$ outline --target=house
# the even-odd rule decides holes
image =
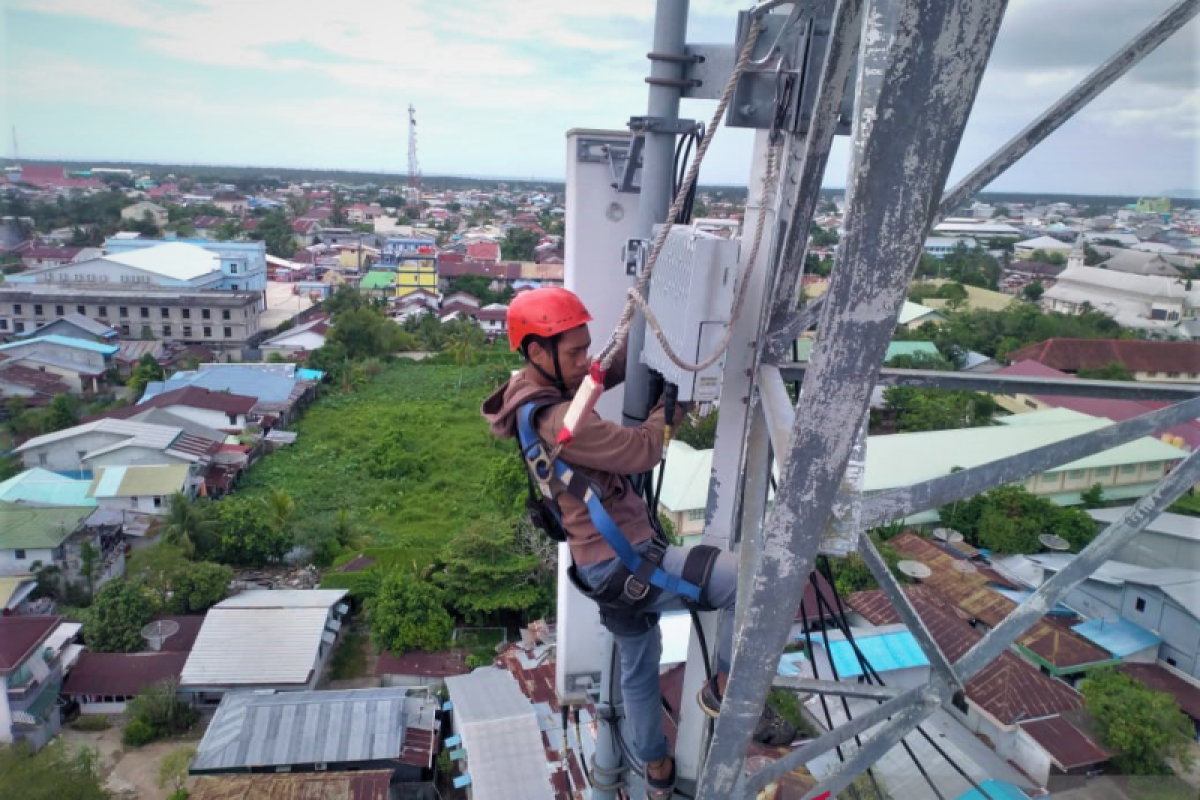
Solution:
[[[71,388],[65,381],[56,374],[42,371],[32,367],[23,365],[19,362],[0,360],[0,398],[21,397],[27,405],[44,406],[51,402],[55,395],[69,393]]]
[[[226,693],[252,690],[269,690],[286,693],[312,691],[328,661],[349,605],[345,602],[346,590],[250,590],[225,600],[210,609],[181,675],[180,690],[199,705],[215,705]]]
[[[905,300],[897,324],[910,330],[914,330],[927,323],[938,325],[945,322],[945,317],[937,311],[929,307]]]
[[[128,702],[155,684],[167,681],[177,682],[203,621],[203,615],[155,615],[150,621],[174,628],[174,632],[159,641],[149,641],[147,650],[133,653],[103,653],[86,650],[79,657],[62,687],[61,694],[78,702],[81,714],[120,714],[126,711]]]
[[[228,192],[215,194],[211,199],[211,203],[228,213],[240,216],[246,212],[247,208],[247,198],[236,193]]]
[[[1175,336],[1180,321],[1194,318],[1196,313],[1185,285],[1171,278],[1131,274],[1084,266],[1070,266],[1059,275],[1057,283],[1043,294],[1040,303],[1044,310],[1073,314],[1089,309],[1101,312],[1123,326],[1169,337]]]
[[[686,543],[696,544],[703,534],[713,451],[709,449],[697,450],[681,440],[673,439],[669,442],[662,488],[659,498],[658,512],[670,520],[677,535]]]
[[[393,774],[391,770],[363,770],[348,772],[328,772],[288,774],[284,773],[264,774],[203,776],[196,779],[189,791],[189,800],[301,800],[392,800],[391,781]]]
[[[165,207],[149,201],[140,201],[122,209],[121,214],[122,220],[139,222],[144,220],[148,214],[153,224],[161,228],[168,223],[168,212]]]
[[[1162,513],[1147,524],[1145,528],[1111,557],[1113,561],[1154,569],[1174,567],[1183,569],[1200,571],[1200,519],[1173,513]],[[1128,510],[1127,506],[1111,508],[1090,509],[1087,513],[1098,523],[1106,526],[1121,518]]]
[[[72,642],[82,626],[78,623],[67,622],[57,616],[0,616],[0,745],[26,741],[36,752],[58,734],[61,723],[57,701],[64,674],[78,657],[82,648]]]
[[[1119,422],[1148,413],[1164,406],[1164,402],[1148,401],[1119,400],[1059,395],[1036,395],[1019,392],[1011,394],[993,394],[997,404],[1009,412],[1016,414],[1060,408],[1095,417]],[[1200,421],[1190,420],[1155,433],[1163,441],[1190,452],[1200,446]],[[997,370],[997,374],[1030,377],[1044,377],[1059,380],[1072,378],[1069,374],[1031,360],[1025,360]]]
[[[51,334],[16,341],[0,346],[0,356],[10,362],[56,375],[66,383],[72,393],[89,394],[99,391],[105,386],[104,377],[119,349],[115,344],[102,344],[86,339],[77,339]]]
[[[1019,238],[1022,234],[1021,230],[1011,225],[1004,223],[986,222],[982,220],[967,218],[948,218],[934,226],[932,233],[936,236],[957,237],[968,237],[987,240],[993,239],[1004,240],[1011,240]]]
[[[456,783],[470,786],[473,800],[557,800],[547,767],[547,759],[537,713],[510,671],[486,667],[466,675],[446,677],[446,685],[452,705],[452,720],[464,757],[462,763],[466,780],[456,778]]]
[[[507,335],[507,306],[499,303],[493,303],[483,306],[476,314],[476,320],[490,340],[502,338]]]
[[[1138,653],[1147,648],[1150,634],[1161,638],[1156,659],[1186,675],[1200,680],[1200,571],[1174,567],[1148,568],[1111,560],[1101,566],[1066,596],[1065,604],[1087,618],[1109,621],[1122,647],[1143,646],[1128,652]],[[1074,555],[1066,553],[1043,553],[1026,557],[1041,568],[1045,577],[1060,571],[1074,559]],[[1121,633],[1130,624],[1148,633],[1131,632]]]
[[[88,472],[99,467],[168,464],[193,465],[198,474],[207,463],[219,443],[188,434],[181,428],[104,418],[30,439],[16,449],[27,467],[39,466],[61,472]]]
[[[1123,366],[1139,381],[1200,383],[1200,342],[1178,342],[1100,339],[1059,339],[1055,338],[1011,352],[1008,359],[1013,363],[1029,360],[1072,375],[1081,369],[1096,370],[1115,364]]]
[[[218,257],[199,245],[182,241],[158,242],[151,240],[110,239],[106,243],[107,253],[85,261],[40,269],[10,277],[12,283],[25,284],[39,283],[85,285],[110,284],[167,288],[216,289],[223,278]]]
[[[374,674],[379,677],[383,686],[427,686],[437,688],[444,686],[446,677],[468,674],[471,670],[466,664],[466,659],[470,652],[462,649],[453,649],[436,652],[413,651],[396,655],[388,651],[381,652],[378,657]]]
[[[240,433],[246,428],[259,399],[255,397],[236,394],[226,391],[215,391],[193,385],[188,385],[142,399],[133,409],[160,409],[176,417],[193,422],[213,430],[231,433]]]
[[[75,339],[88,340],[99,343],[117,344],[119,332],[104,323],[98,322],[75,310],[65,315],[35,328],[31,328],[15,336],[19,339],[25,339],[35,336],[53,335]]]
[[[856,634],[852,643],[841,631],[835,630],[814,639],[811,653],[801,652],[784,654],[778,671],[780,675],[812,678],[816,675],[828,676],[837,675],[839,680],[862,679],[865,673],[858,657],[860,652],[871,668],[886,685],[907,688],[926,685],[929,679],[929,662],[912,634],[902,624],[873,628],[869,632]]]
[[[1034,253],[1040,250],[1048,254],[1059,253],[1066,257],[1071,251],[1073,246],[1051,236],[1041,236],[1014,243],[1013,248],[1014,256],[1020,259],[1032,259]]]
[[[372,270],[362,277],[358,287],[360,291],[365,292],[373,296],[384,297],[390,297],[394,295],[397,280],[397,276],[395,272],[379,270]]]
[[[63,581],[71,582],[78,579],[78,562],[79,550],[83,542],[96,543],[97,537],[85,526],[85,522],[96,509],[91,506],[29,506],[17,503],[1,502],[0,507],[0,575],[21,575],[33,573],[38,566],[58,566],[64,569]],[[120,571],[124,571],[122,558]]]
[[[296,773],[387,770],[391,775],[391,783],[412,784],[432,781],[434,756],[440,745],[439,699],[427,694],[410,695],[404,687],[273,694],[242,692],[225,695],[199,745],[189,771],[193,776],[247,773]]]
[[[954,252],[961,245],[968,249],[978,248],[979,244],[973,239],[931,236],[926,239],[924,246],[924,253],[933,257],[940,259]]]
[[[11,252],[18,256],[22,268],[26,270],[37,270],[70,264],[77,260],[80,256],[89,257],[95,253],[94,249],[78,247],[46,245],[36,240],[28,240],[15,247]]]
[[[157,340],[123,340],[115,343],[120,348],[114,359],[118,373],[127,378],[131,376],[133,371],[144,357],[148,356],[161,366],[167,349],[167,343]]]
[[[177,493],[194,498],[200,481],[193,477],[189,465],[152,465],[147,466],[111,466],[98,469],[88,491],[89,497],[95,499],[101,509],[120,512],[129,511],[165,516],[170,510],[171,497]]]
[[[72,478],[40,468],[32,468],[24,471],[0,483],[0,502],[19,503],[29,506],[96,506],[96,500],[88,496],[90,481]]]
[[[501,260],[501,248],[498,242],[486,240],[480,240],[468,244],[465,255],[469,259],[475,261],[497,263]]]
[[[386,216],[386,209],[377,204],[367,204],[357,203],[346,207],[345,211],[346,219],[353,224],[358,224],[373,223],[375,220]]]
[[[1181,277],[1189,265],[1186,258],[1173,258],[1170,254],[1165,255],[1160,253],[1105,247],[1102,252],[1111,257],[1097,265],[1101,268],[1126,273],[1177,278]]]
[[[165,381],[148,383],[142,403],[160,394],[190,385],[216,392],[227,392],[238,395],[254,397],[257,401],[249,416],[249,421],[264,427],[286,426],[296,413],[314,399],[319,376],[301,377],[310,374],[302,370],[298,371],[295,364],[240,364],[202,363],[194,370],[176,372]]]

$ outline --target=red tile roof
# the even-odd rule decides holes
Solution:
[[[189,794],[190,800],[389,800],[392,770],[363,770],[365,771],[279,774],[199,776]]]
[[[1086,735],[1060,715],[1043,719],[1020,723],[1021,728],[1035,740],[1050,756],[1060,769],[1065,771],[1106,761],[1111,757],[1110,753],[1095,743]]]
[[[469,259],[497,262],[501,257],[501,249],[499,243],[482,241],[473,243],[468,245],[466,254]]]
[[[17,669],[51,633],[63,619],[58,616],[10,616],[0,618],[0,675],[6,675]]]
[[[393,675],[412,675],[437,678],[466,674],[472,671],[466,665],[467,650],[457,649],[437,652],[408,652],[398,656],[386,651],[380,652],[375,671],[376,676]]]
[[[1194,720],[1200,720],[1200,687],[1177,676],[1159,664],[1140,664],[1128,663],[1119,667],[1120,671],[1139,681],[1152,690],[1169,694],[1174,697],[1180,708]]]
[[[1008,354],[1012,362],[1029,359],[1060,370],[1075,372],[1082,368],[1099,369],[1113,363],[1124,364],[1131,372],[1171,372],[1200,373],[1200,342],[1119,340],[1109,339],[1051,339]]]
[[[155,683],[174,678],[178,678],[189,655],[184,652],[103,653],[84,650],[62,687],[62,693],[68,695],[136,695]]]
[[[51,395],[69,392],[69,387],[56,374],[42,371],[16,363],[5,366],[0,364],[0,380],[24,387],[40,394]]]
[[[317,225],[319,221],[311,218],[301,218],[293,221],[291,225],[293,232],[306,234],[313,230]]]
[[[216,392],[199,387],[187,386],[158,395],[139,404],[143,407],[165,408],[174,405],[179,405],[218,411],[229,414],[246,414],[258,403],[256,398],[224,392]]]

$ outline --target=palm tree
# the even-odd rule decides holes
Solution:
[[[168,513],[162,527],[165,541],[178,547],[190,558],[194,556],[198,547],[202,548],[208,541],[213,530],[214,522],[208,518],[204,508],[198,501],[191,499],[181,492],[176,492],[171,496]]]
[[[446,349],[460,368],[457,391],[461,393],[461,386],[465,368],[474,362],[478,347],[482,344],[483,334],[479,328],[470,323],[463,323],[455,326],[456,330],[451,333],[447,341]]]
[[[296,513],[295,502],[289,493],[282,489],[276,487],[271,489],[270,493],[264,501],[267,510],[269,523],[276,532],[282,533],[288,531]]]

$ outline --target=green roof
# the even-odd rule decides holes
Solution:
[[[385,289],[394,287],[396,282],[396,274],[391,272],[379,271],[373,271],[366,274],[360,282],[359,288],[364,289]]]
[[[59,546],[95,509],[90,507],[71,506],[67,507],[54,506],[34,507],[0,501],[0,550],[19,549],[47,549]]]
[[[117,466],[102,468],[97,471],[88,491],[89,496],[95,498],[152,496],[166,496],[184,490],[189,471],[189,465],[147,465],[143,466]]]
[[[34,503],[44,505],[73,506],[96,506],[96,501],[88,496],[89,481],[73,479],[36,466],[0,483],[0,501]]]
[[[931,357],[941,357],[935,343],[924,341],[896,341],[889,343],[885,362],[897,356],[904,356],[927,355]],[[815,340],[810,338],[803,338],[796,341],[798,362],[808,362],[811,358],[811,354],[815,344]]]
[[[979,428],[886,435],[869,437],[864,491],[874,492],[910,485],[949,474],[954,467],[969,468],[1106,427],[1112,424],[1109,420],[1078,415],[1081,419],[1069,419],[1053,412],[1033,412],[1003,419],[1007,424]],[[1051,472],[1185,459],[1187,452],[1152,437],[1143,437],[1132,442],[1044,471]]]

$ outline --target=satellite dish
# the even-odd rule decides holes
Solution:
[[[940,541],[948,543],[956,543],[964,541],[964,535],[951,529],[945,528],[938,528],[933,531],[933,536]]]
[[[178,632],[180,626],[178,622],[166,619],[153,621],[142,628],[141,635],[146,640],[151,651],[160,651],[166,639]]]
[[[952,568],[964,575],[977,573],[978,571],[977,567],[971,562],[964,560],[955,560],[952,564]]]
[[[1041,544],[1046,548],[1050,550],[1061,551],[1066,551],[1070,549],[1070,543],[1061,537],[1053,534],[1042,534],[1038,537]]]
[[[929,578],[932,574],[932,570],[926,565],[918,561],[908,560],[902,560],[897,563],[897,569],[904,574],[917,580],[921,580]]]

